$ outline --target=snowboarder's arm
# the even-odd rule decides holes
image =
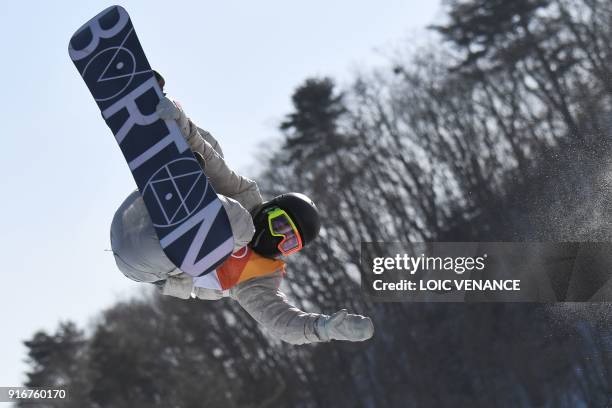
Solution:
[[[205,171],[213,187],[217,193],[234,199],[244,206],[249,212],[263,201],[257,185],[254,181],[239,175],[228,167],[223,157],[222,151],[217,141],[207,131],[203,135],[198,128],[186,115],[180,106],[167,98],[163,98],[157,107],[157,111],[161,118],[167,120],[172,119],[176,120],[185,138],[193,151],[202,154],[206,165]]]
[[[373,334],[374,329],[371,319],[360,315],[348,314],[346,310],[342,310],[331,316],[305,312],[294,306],[278,288],[283,274],[278,271],[270,275],[249,280],[238,285],[230,291],[230,295],[260,324],[266,328],[272,335],[281,340],[293,344],[302,344],[334,340],[361,341],[369,339]]]
[[[315,331],[315,325],[321,315],[302,311],[290,303],[286,296],[278,288],[283,275],[279,271],[270,275],[249,280],[238,285],[230,291],[230,295],[260,324],[277,339],[293,344],[302,344],[322,341]]]
[[[218,194],[218,196],[222,204],[230,222],[234,240],[234,252],[246,246],[251,240],[255,232],[255,230],[250,213],[237,201],[231,198]]]
[[[200,150],[193,150],[202,154],[204,159],[205,167],[204,171],[216,192],[239,202],[245,208],[250,211],[263,202],[263,200],[256,182],[240,175],[228,167],[225,161],[214,148],[197,133],[197,137],[201,141],[197,144],[201,146]],[[189,145],[194,146],[191,141]]]
[[[217,140],[213,137],[211,133],[197,126],[189,118],[190,129],[196,129],[196,132],[192,133],[189,139],[191,140],[190,145],[192,149],[196,151],[200,151],[197,145],[199,139],[196,136],[197,133],[203,140],[209,143],[212,147],[219,155],[220,157],[224,159],[224,154],[220,145]]]

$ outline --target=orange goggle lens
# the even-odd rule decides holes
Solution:
[[[271,210],[268,214],[268,219],[270,231],[273,236],[278,236],[283,238],[277,247],[283,255],[288,255],[296,252],[302,249],[303,245],[300,234],[295,224],[284,210],[278,208]]]

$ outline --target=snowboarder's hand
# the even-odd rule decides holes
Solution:
[[[319,318],[316,325],[318,335],[322,341],[336,340],[355,341],[363,341],[372,337],[374,332],[374,327],[371,319],[368,317],[348,313],[346,309],[342,309],[331,316],[323,316]]]
[[[178,120],[180,116],[180,112],[179,110],[172,100],[164,96],[161,99],[156,108],[156,112],[162,120]]]
[[[165,281],[161,287],[161,292],[163,295],[167,295],[183,299],[187,299],[190,298],[193,287],[193,278],[189,275],[185,273],[181,273],[181,274],[173,276],[169,276]]]

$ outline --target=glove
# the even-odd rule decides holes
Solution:
[[[350,341],[363,341],[372,337],[374,332],[374,327],[371,319],[368,317],[348,313],[346,309],[342,309],[331,316],[322,316],[316,321],[315,329],[321,341],[339,340]]]
[[[193,287],[193,278],[189,275],[185,273],[181,273],[181,274],[168,277],[164,282],[163,286],[161,286],[161,294],[175,297],[183,299],[187,299],[190,298]]]
[[[160,99],[160,101],[156,108],[156,112],[162,120],[178,120],[180,116],[180,112],[174,103],[174,102],[165,96]]]

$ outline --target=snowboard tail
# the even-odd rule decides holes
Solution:
[[[220,201],[190,149],[175,120],[162,121],[154,110],[163,95],[138,39],[128,13],[121,6],[111,6],[84,24],[72,37],[69,44],[69,55],[93,96],[107,124],[113,133],[126,160],[142,196],[165,254],[181,270],[193,276],[200,276],[211,271],[232,253],[233,247],[233,238],[228,217]]]

